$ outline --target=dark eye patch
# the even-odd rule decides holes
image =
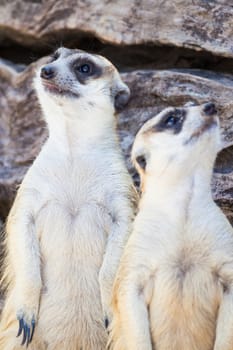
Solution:
[[[72,68],[77,78],[81,83],[85,84],[85,83],[90,77],[93,78],[98,78],[102,73],[102,69],[95,63],[88,59],[84,58],[79,58],[72,63]]]
[[[167,112],[162,118],[159,122],[159,123],[154,126],[153,127],[153,131],[160,132],[169,130],[173,132],[174,134],[178,134],[182,129],[186,115],[186,111],[183,109],[174,109],[174,110]]]

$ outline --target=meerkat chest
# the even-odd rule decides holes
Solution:
[[[69,210],[77,209],[88,204],[95,203],[99,203],[103,205],[106,195],[106,188],[109,180],[110,181],[109,175],[97,162],[92,159],[81,159],[83,158],[72,161],[64,159],[55,161],[46,170],[44,169],[37,174],[39,185],[40,183],[39,189],[41,196],[41,202],[42,206],[51,203],[60,205]]]
[[[203,221],[203,227],[201,222],[189,223],[185,231],[178,231],[170,234],[169,239],[165,240],[161,236],[154,240],[154,266],[155,266],[153,295],[150,305],[150,313],[153,338],[155,339],[156,349],[168,349],[172,343],[175,349],[197,349],[204,350],[213,348],[217,315],[219,306],[221,300],[225,289],[229,288],[229,267],[227,267],[226,272],[221,268],[225,264],[229,266],[227,261],[232,261],[233,254],[230,252],[233,248],[232,243],[232,236],[223,234],[224,230],[221,230],[221,237],[215,234],[214,230],[211,230],[211,225],[208,219],[208,227]]]
[[[156,349],[169,349],[172,343],[175,349],[183,350],[188,349],[192,350],[197,349],[204,350],[213,348],[215,333],[215,328],[219,304],[222,296],[222,289],[221,284],[209,263],[210,257],[202,255],[192,256],[192,247],[179,251],[176,257],[171,255],[162,262],[156,273],[152,299],[150,305],[150,313],[152,336],[155,341]]]
[[[92,249],[102,251],[112,223],[107,201],[107,195],[110,191],[107,189],[108,177],[108,173],[104,174],[104,169],[99,168],[98,163],[89,160],[83,161],[83,159],[74,162],[64,159],[59,159],[50,164],[46,168],[43,164],[36,168],[32,175],[32,180],[37,183],[38,190],[40,194],[39,199],[39,203],[36,203],[36,219],[37,231],[40,238],[43,250],[50,256],[54,255],[54,246],[56,246],[58,255],[65,253],[74,254],[74,247],[79,247],[79,256],[81,251],[85,254],[92,254]]]

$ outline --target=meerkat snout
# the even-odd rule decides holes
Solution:
[[[113,110],[118,111],[122,110],[129,100],[130,94],[129,88],[124,84],[116,68],[104,57],[79,50],[72,50],[64,48],[60,48],[52,55],[48,63],[39,70],[35,82],[35,86],[42,106],[52,104],[52,108],[60,108],[68,110],[69,114],[77,114],[77,110],[82,110],[82,112],[92,109],[105,111]]]
[[[40,76],[42,79],[46,79],[46,80],[54,78],[55,74],[56,76],[56,72],[55,68],[48,65],[46,66],[41,68],[40,75]]]

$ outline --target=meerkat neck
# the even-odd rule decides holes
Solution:
[[[68,118],[58,114],[57,118],[46,118],[48,124],[49,134],[49,140],[50,144],[53,144],[56,149],[62,152],[67,151],[73,150],[74,151],[80,149],[85,150],[85,147],[90,147],[91,144],[96,148],[100,145],[107,143],[109,144],[117,142],[115,120],[114,116],[109,116],[105,119],[100,117],[93,112],[91,115],[80,118]]]
[[[150,217],[157,218],[164,217],[171,226],[168,227],[174,227],[174,234],[185,234],[184,228],[188,221],[194,222],[195,223],[198,217],[205,215],[207,209],[211,209],[214,204],[211,193],[210,178],[206,173],[199,172],[197,171],[189,177],[182,177],[179,181],[167,183],[162,179],[157,182],[155,180],[149,179],[145,187],[145,191],[142,196],[140,203],[140,208],[139,212],[147,212]]]
[[[212,200],[211,189],[211,171],[207,171],[206,169],[196,169],[196,172],[191,173],[188,177],[186,173],[184,176],[176,177],[175,174],[170,174],[169,179],[166,175],[159,178],[153,178],[149,176],[145,185],[145,192],[143,200],[146,202],[150,201],[150,205],[162,207],[163,203],[166,206],[168,202],[175,208],[180,206],[183,201],[185,206],[189,202],[194,202],[201,203],[205,204]]]

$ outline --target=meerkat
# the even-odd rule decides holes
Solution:
[[[130,237],[124,251],[113,289],[113,319],[111,329],[110,348],[116,350],[233,350],[233,229],[224,215],[214,202],[211,195],[210,181],[213,167],[217,152],[221,144],[219,133],[219,123],[214,104],[208,103],[200,106],[184,108],[168,108],[144,124],[137,135],[132,150],[132,159],[140,175],[142,186],[142,194],[139,204],[139,208]]]
[[[6,228],[6,244],[5,283],[7,287],[6,300],[0,324],[0,349],[9,350],[21,349],[27,346],[31,350],[101,350],[105,348],[107,339],[103,318],[110,314],[110,301],[113,282],[121,254],[129,233],[134,210],[133,206],[134,192],[132,182],[125,165],[118,141],[116,129],[116,112],[126,104],[129,98],[129,89],[122,81],[116,68],[104,57],[79,50],[59,48],[47,64],[38,71],[35,80],[36,90],[49,131],[49,136],[41,151],[23,180],[8,218]]]

